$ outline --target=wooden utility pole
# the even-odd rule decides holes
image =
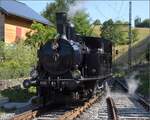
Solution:
[[[129,40],[128,53],[128,67],[129,71],[131,71],[132,63],[132,47],[131,49],[132,45],[131,47],[132,43],[132,33],[131,29],[132,25],[132,4],[131,0],[129,2],[129,30],[128,34]]]

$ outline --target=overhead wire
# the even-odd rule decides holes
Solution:
[[[121,19],[124,20],[124,14],[126,12],[128,5],[125,4],[125,1],[121,1],[120,5],[118,6],[118,4],[117,5],[118,7],[119,7],[119,9],[116,9],[117,7],[115,8],[115,7],[113,7],[111,4],[107,3],[111,1],[106,1],[105,3],[107,4],[108,7],[110,7],[114,11],[114,13],[116,13],[117,16],[115,17],[115,21],[116,19]],[[99,8],[97,5],[96,6],[95,8],[98,11],[100,15],[101,14],[101,16],[103,16],[105,19],[109,19],[109,17],[106,17],[103,12]],[[118,2],[117,3],[118,3]]]
[[[97,6],[97,4],[95,8],[106,20],[107,18],[101,11]]]
[[[118,11],[116,8],[118,7],[115,8],[107,2],[111,2],[109,1],[106,2],[106,3],[114,12],[117,16],[116,15],[115,20],[118,18],[122,18],[118,16],[120,16],[120,13],[123,5],[123,1],[121,1],[121,4]]]
[[[124,6],[124,1],[121,1],[121,4],[119,10],[118,17],[115,19],[120,18],[120,14],[122,10],[122,9]]]

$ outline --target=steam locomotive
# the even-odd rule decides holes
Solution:
[[[64,12],[56,13],[56,19],[57,31],[59,35],[56,39],[50,40],[40,47],[38,51],[38,62],[35,70],[31,72],[31,80],[24,80],[23,86],[27,88],[32,85],[35,85],[37,89],[37,93],[44,101],[55,100],[59,97],[61,99],[69,96],[74,99],[78,99],[82,100],[90,98],[92,96],[97,92],[94,91],[100,91],[103,87],[103,82],[111,76],[112,52],[112,44],[110,40],[102,39],[104,38],[94,37],[83,36],[76,34],[75,30],[74,25],[67,20],[67,14]]]

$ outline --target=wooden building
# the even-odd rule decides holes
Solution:
[[[25,35],[29,30],[30,32],[30,27],[34,20],[35,21],[39,22],[45,25],[49,25],[49,21],[41,16],[25,4],[17,1],[15,0],[0,0],[0,40],[4,40],[7,43],[13,43],[20,39],[25,39],[26,36]]]

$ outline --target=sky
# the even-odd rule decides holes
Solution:
[[[97,19],[98,19],[102,22],[103,22],[111,18],[115,21],[118,20],[128,21],[129,19],[129,1],[127,0],[81,0],[77,1],[76,5],[71,7],[71,10],[84,9],[88,14],[89,12],[90,20],[93,21]],[[150,1],[148,0],[132,0],[132,24],[134,24],[134,20],[137,16],[141,17],[142,20],[146,18],[150,18],[150,12],[149,14],[150,8]],[[44,10],[48,2],[49,4],[55,0],[18,0],[26,4],[37,12],[40,13]]]

